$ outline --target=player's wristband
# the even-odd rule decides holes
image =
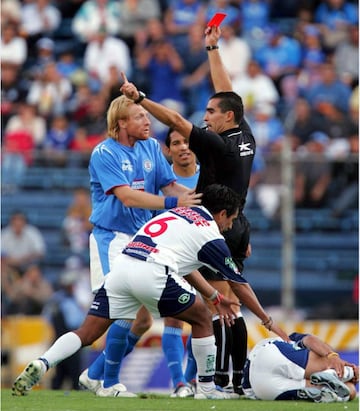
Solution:
[[[221,293],[217,291],[216,297],[211,300],[215,306],[219,304],[224,298],[224,297]]]
[[[206,46],[206,50],[209,51],[215,50],[220,48],[219,47],[218,45],[212,45],[210,46]]]
[[[178,198],[176,197],[165,197],[164,204],[164,208],[166,209],[170,209],[176,207],[177,207],[178,203]]]
[[[273,324],[273,320],[271,316],[269,316],[268,320],[264,321],[263,320],[261,324],[270,331],[271,331],[271,328]]]

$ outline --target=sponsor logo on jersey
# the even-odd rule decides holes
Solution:
[[[239,273],[239,271],[237,265],[236,265],[231,257],[226,257],[225,260],[225,264],[227,267],[228,265],[230,269],[232,269],[235,273]]]
[[[246,156],[253,155],[254,153],[253,149],[250,146],[251,143],[249,142],[247,143],[242,143],[238,145],[239,149],[239,154],[242,158],[242,156]]]
[[[139,190],[144,191],[145,189],[145,184],[144,180],[136,180],[132,182],[131,187],[134,190]]]
[[[150,172],[153,168],[153,165],[151,160],[147,159],[148,160],[144,160],[143,165],[143,167],[146,172]]]
[[[187,293],[185,293],[183,294],[178,297],[178,301],[180,304],[184,304],[188,303],[190,299],[190,295]]]
[[[122,163],[121,167],[122,171],[133,171],[133,167],[131,163],[128,159],[126,159],[122,161]]]

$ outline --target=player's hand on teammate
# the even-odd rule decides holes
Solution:
[[[219,314],[219,317],[221,325],[225,324],[226,325],[230,327],[233,323],[234,325],[234,320],[236,319],[236,315],[238,311],[238,307],[240,307],[240,304],[222,295],[220,300],[219,298],[219,302],[214,306]],[[237,306],[236,310],[233,309]]]
[[[196,193],[195,190],[190,190],[178,196],[178,207],[189,207],[199,205],[201,204],[201,201],[202,193]]]
[[[289,336],[287,334],[275,321],[272,321],[271,326],[270,328],[267,328],[268,330],[273,332],[276,334],[285,341],[288,342],[290,342]]]

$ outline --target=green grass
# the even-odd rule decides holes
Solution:
[[[117,411],[121,410],[128,411],[193,411],[197,410],[206,411],[291,411],[289,410],[302,411],[322,410],[331,411],[354,411],[359,409],[359,402],[358,398],[351,402],[343,403],[317,404],[308,402],[288,401],[255,401],[243,399],[235,400],[223,400],[219,401],[207,400],[195,400],[190,398],[180,399],[173,399],[166,395],[146,393],[139,398],[103,398],[97,397],[88,392],[82,391],[70,391],[34,390],[28,396],[20,397],[15,397],[11,395],[11,390],[7,389],[1,389],[1,411],[98,411]]]

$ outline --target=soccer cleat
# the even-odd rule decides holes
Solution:
[[[96,395],[102,397],[127,397],[132,398],[137,397],[137,395],[133,393],[127,391],[127,389],[124,384],[118,383],[114,385],[106,388],[104,388],[102,384],[99,389],[96,391]]]
[[[211,387],[210,389],[206,389],[206,388],[199,384],[198,383],[197,391],[194,397],[196,399],[207,399],[220,400],[237,399],[240,397],[238,394],[225,392],[223,391],[218,387]]]
[[[336,374],[334,370],[330,369],[314,373],[310,376],[310,380],[312,384],[317,385],[324,385],[326,386],[336,393],[336,395],[342,399],[347,399],[350,395],[350,391],[346,384],[339,379]]]
[[[12,389],[12,395],[17,396],[21,396],[26,395],[31,388],[39,382],[41,378],[45,373],[47,369],[45,363],[41,360],[33,360],[28,364],[20,375],[16,379],[13,384]]]
[[[326,387],[323,387],[319,389],[318,388],[310,387],[306,387],[306,388],[299,390],[298,389],[297,395],[300,400],[306,400],[318,403],[327,403],[336,402],[338,401],[338,397],[335,392]]]
[[[172,398],[179,398],[192,397],[194,396],[194,392],[191,386],[180,383],[179,383],[176,388],[174,392],[169,396]]]
[[[101,386],[101,380],[91,379],[88,375],[88,369],[85,369],[81,374],[79,377],[79,386],[84,389],[88,390],[94,393],[98,392],[97,391]]]

